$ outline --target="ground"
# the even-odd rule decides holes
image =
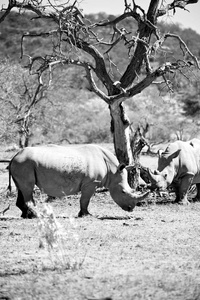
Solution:
[[[15,205],[16,197],[15,192],[6,200],[5,191],[7,183],[7,171],[1,170],[0,174],[1,181],[0,186],[1,196],[0,211],[4,210],[10,201],[10,209],[0,216],[0,238],[1,242],[0,255],[0,299],[8,299],[71,300],[97,299],[109,297],[114,300],[137,300],[141,299],[164,300],[196,300],[200,299],[200,237],[199,233],[200,223],[200,202],[195,202],[187,206],[183,206],[163,201],[164,204],[147,203],[141,206],[137,206],[132,213],[125,212],[113,202],[108,192],[96,193],[90,202],[89,209],[92,217],[77,218],[79,207],[79,195],[70,196],[63,199],[57,199],[48,204],[44,204],[45,196],[37,192],[35,196],[38,202],[38,207],[41,214],[40,219],[26,220],[20,218],[20,211]],[[148,161],[147,156],[143,159]]]

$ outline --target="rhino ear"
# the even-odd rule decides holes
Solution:
[[[159,158],[160,158],[163,152],[162,148],[161,150],[160,148],[157,153]]]
[[[172,159],[176,158],[179,154],[181,150],[182,149],[179,149],[172,154]]]
[[[157,170],[154,170],[153,174],[155,175],[159,175],[161,173]]]
[[[194,144],[191,140],[189,144],[193,147],[194,147]]]
[[[120,173],[125,167],[126,169],[126,165],[124,163],[120,163],[122,164],[119,164],[117,169]]]

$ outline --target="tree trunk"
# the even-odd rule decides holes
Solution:
[[[115,153],[120,163],[124,163],[127,166],[135,166],[128,171],[128,180],[129,184],[132,188],[136,190],[139,184],[140,170],[140,165],[139,160],[142,148],[146,145],[146,141],[140,131],[139,126],[134,134],[133,133],[130,122],[126,114],[122,103],[118,104],[115,103],[109,106],[110,110],[111,118],[111,131],[113,135],[113,139],[115,151]]]
[[[25,131],[21,129],[20,131],[19,129],[19,147],[23,149],[23,148],[28,147],[29,141],[29,136],[28,132]]]
[[[142,134],[139,125],[134,134],[132,134],[131,139],[131,146],[134,163],[135,168],[130,171],[129,174],[129,183],[132,188],[136,190],[137,189],[139,185],[140,171],[140,159],[141,151],[146,144],[147,146],[147,143],[144,137],[144,133]],[[146,129],[148,125],[149,124],[147,124]]]
[[[134,161],[131,148],[130,133],[130,122],[126,114],[124,109],[123,104],[121,104],[113,103],[113,104],[109,106],[111,117],[111,131],[113,135],[113,139],[115,151],[117,157],[120,163],[124,163],[126,165],[134,164]]]

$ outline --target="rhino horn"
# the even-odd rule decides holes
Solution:
[[[149,195],[150,191],[148,191],[142,194],[138,194],[134,193],[135,200],[138,202],[143,200]]]
[[[148,168],[148,172],[149,178],[150,180],[157,181],[157,176],[158,176],[160,172],[156,170],[153,172],[149,169]]]

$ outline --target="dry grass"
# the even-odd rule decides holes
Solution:
[[[154,204],[137,207],[132,213],[127,213],[121,210],[112,200],[108,193],[98,193],[92,198],[89,209],[94,217],[76,218],[79,210],[79,195],[70,196],[62,200],[56,200],[49,206],[42,205],[43,197],[38,196],[41,218],[37,220],[24,220],[20,218],[20,211],[15,207],[16,196],[10,197],[11,208],[5,214],[0,217],[0,237],[1,241],[0,256],[0,299],[31,300],[35,299],[42,300],[74,300],[97,299],[104,297],[110,297],[114,300],[196,300],[200,299],[200,237],[199,233],[200,223],[200,203],[193,203],[188,206],[182,206],[175,204],[158,205]],[[2,180],[0,186],[1,192],[7,185],[7,173],[2,170],[1,175]],[[4,210],[8,201],[2,192],[0,206],[0,211]],[[150,165],[155,162],[149,161]]]
[[[51,204],[62,231],[62,255],[59,255],[59,245],[49,251],[48,247],[39,248],[41,235],[38,231],[37,220],[23,220],[19,218],[19,212],[13,203],[10,210],[0,221],[1,246],[0,283],[2,295],[7,296],[11,299],[83,299],[107,297],[114,299],[124,299],[128,300],[137,299],[173,299],[188,300],[200,299],[200,253],[199,249],[200,241],[199,229],[200,225],[200,203],[194,203],[186,207],[173,204],[163,205],[150,205],[142,207],[138,207],[130,214],[124,212],[114,204],[107,193],[95,195],[90,205],[90,211],[94,216],[80,219],[75,218],[78,212],[78,196],[72,196],[62,200],[57,200]],[[1,203],[2,209],[5,203]]]

